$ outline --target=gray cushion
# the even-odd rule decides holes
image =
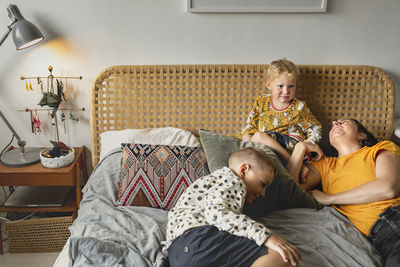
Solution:
[[[310,208],[319,209],[323,207],[313,197],[298,186],[288,172],[283,166],[276,154],[266,146],[258,143],[243,141],[237,138],[222,135],[201,129],[199,131],[200,139],[206,155],[209,168],[211,172],[228,165],[228,159],[233,152],[241,148],[255,146],[261,148],[269,155],[277,169],[277,175],[272,183],[267,189],[265,197],[257,199],[252,205],[245,205],[243,212],[254,218],[265,216],[268,212],[279,209],[296,208]]]

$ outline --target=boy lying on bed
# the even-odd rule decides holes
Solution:
[[[171,267],[181,266],[287,266],[300,264],[301,256],[296,247],[273,233],[263,225],[242,214],[243,203],[250,204],[258,197],[264,196],[266,188],[272,183],[275,175],[275,168],[272,162],[262,150],[254,147],[248,147],[233,153],[229,160],[229,168],[225,167],[216,171],[209,175],[199,179],[186,189],[179,199],[175,206],[168,214],[167,235],[166,241],[163,242],[164,250],[169,250],[168,256]]]

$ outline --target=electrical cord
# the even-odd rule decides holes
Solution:
[[[8,219],[4,217],[0,217],[0,220],[3,220],[10,223],[19,222],[27,219],[35,214],[37,212],[34,212],[32,213],[21,219],[20,219],[13,221]],[[2,238],[2,242],[7,240],[9,238],[7,237],[3,239]]]
[[[34,215],[36,212],[32,212],[32,213],[23,218],[19,219],[14,221],[15,220],[10,220],[4,217],[0,217],[0,219],[11,223],[18,222],[25,220]]]
[[[10,146],[14,139],[14,135],[12,135],[12,139],[11,140],[7,145],[2,151],[0,154],[0,156],[2,156],[5,150]]]
[[[9,148],[15,137],[13,134],[12,137],[10,141],[5,147],[0,154],[0,158],[6,150],[8,148]],[[13,192],[14,191],[12,186],[9,186],[10,193],[11,192]],[[3,185],[3,190],[6,197],[7,197],[7,195],[5,191],[4,187]]]
[[[16,221],[10,220],[4,217],[0,217],[0,220],[3,220],[10,223],[19,222],[27,219],[35,214],[37,212],[34,212],[21,219],[15,220]],[[2,238],[1,242],[7,241],[8,239],[8,237],[7,237],[3,239]],[[2,232],[4,232],[3,230]]]
[[[0,158],[9,146],[10,146],[14,139],[14,135],[12,135],[12,137],[10,141],[1,152],[0,154]],[[4,194],[5,198],[7,198],[7,194],[5,189],[3,185],[2,187]],[[9,219],[2,217],[0,217],[0,220],[9,221],[10,221]],[[8,240],[8,237],[5,238],[0,241],[1,242],[3,242]],[[28,218],[34,214],[34,213],[31,214],[26,217],[22,219],[24,219]]]
[[[3,192],[6,199],[7,197],[7,193],[4,186],[2,186]]]
[[[0,217],[0,221],[1,220],[8,222],[10,221],[10,220],[4,217]]]

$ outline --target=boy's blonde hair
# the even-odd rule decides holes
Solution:
[[[284,58],[282,59],[276,60],[271,62],[269,67],[268,70],[266,78],[266,82],[272,82],[279,76],[286,73],[290,78],[295,80],[297,82],[300,72],[297,66],[292,62]]]
[[[247,147],[236,151],[230,156],[229,161],[229,167],[231,168],[242,164],[246,164],[246,163],[256,168],[260,168],[263,165],[268,165],[275,169],[275,167],[272,161],[269,157],[266,152],[259,148],[255,147]]]

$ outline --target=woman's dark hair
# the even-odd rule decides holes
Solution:
[[[366,146],[370,147],[378,143],[380,140],[378,139],[365,128],[358,120],[351,118],[349,119],[354,122],[356,125],[358,129],[358,131],[364,133],[366,136],[366,138],[361,140],[361,145],[362,147]]]

